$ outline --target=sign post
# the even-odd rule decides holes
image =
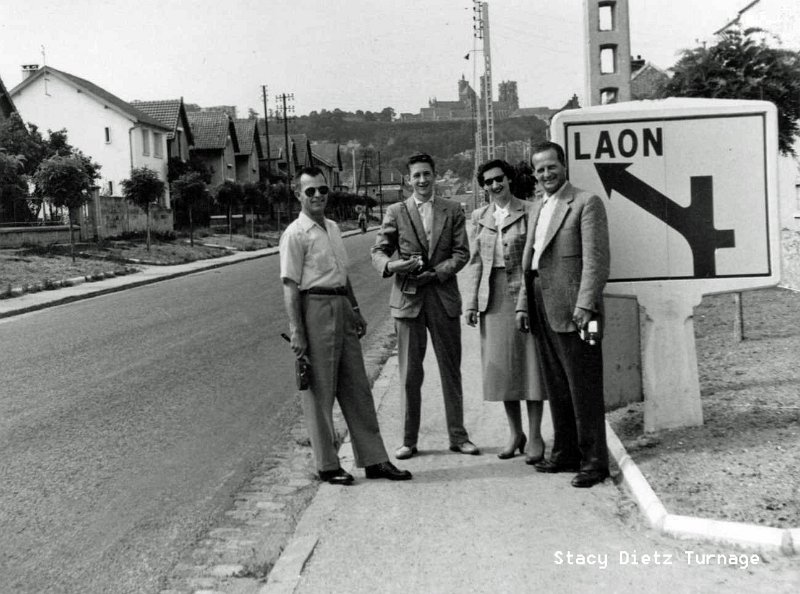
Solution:
[[[605,294],[636,297],[645,314],[642,321],[642,372],[646,431],[703,424],[692,313],[704,295],[773,286],[780,281],[780,237],[776,169],[778,152],[776,107],[769,102],[736,100],[670,99],[659,101],[630,102],[559,112],[552,121],[552,137],[565,148],[570,182],[606,199],[611,249],[611,272]]]

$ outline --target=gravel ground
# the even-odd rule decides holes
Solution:
[[[695,312],[695,329],[702,403],[705,423],[700,427],[664,431],[643,435],[643,406],[637,403],[610,413],[608,419],[630,454],[663,502],[669,512],[783,528],[800,528],[800,474],[797,470],[800,439],[800,367],[797,363],[800,350],[800,293],[785,289],[775,288],[742,293],[745,340],[737,341],[734,336],[735,303],[732,294],[705,297]]]

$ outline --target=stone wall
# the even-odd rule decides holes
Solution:
[[[129,202],[125,198],[113,196],[95,196],[88,204],[86,210],[86,217],[82,225],[82,238],[86,240],[107,238],[120,236],[127,233],[144,232],[147,224],[145,211]],[[150,227],[151,233],[166,233],[173,231],[173,210],[154,205],[150,210]]]
[[[69,243],[69,225],[58,225],[56,226],[42,226],[14,227],[0,228],[0,248],[17,248],[26,245],[48,245],[58,243]],[[77,227],[74,232],[74,236],[77,241],[79,235]]]

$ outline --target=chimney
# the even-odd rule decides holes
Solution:
[[[22,81],[26,80],[32,76],[37,72],[39,68],[39,64],[27,64],[21,66],[22,72]]]

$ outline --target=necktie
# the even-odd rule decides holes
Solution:
[[[424,229],[426,234],[426,238],[430,241],[430,238],[432,223],[431,217],[432,213],[432,209],[430,201],[419,203],[418,208],[423,224]]]

